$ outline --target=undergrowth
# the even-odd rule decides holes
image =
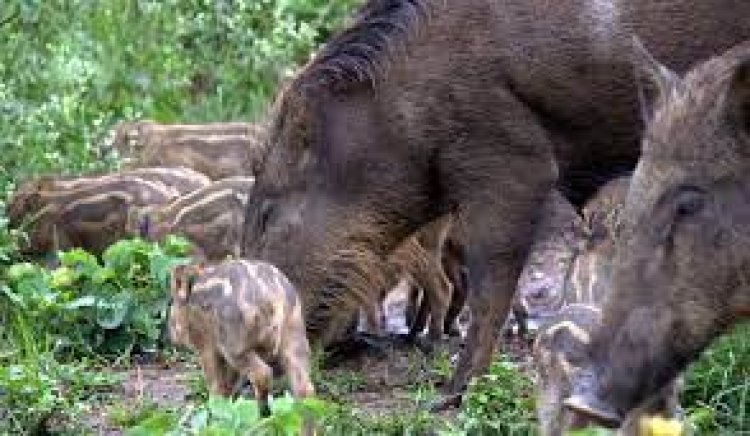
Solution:
[[[260,119],[277,89],[343,21],[358,0],[71,0],[65,1],[13,0],[0,2],[0,262],[0,434],[39,434],[50,431],[78,434],[94,404],[120,381],[100,368],[127,361],[128,356],[162,351],[166,296],[164,288],[168,267],[182,259],[184,244],[176,240],[159,245],[133,239],[115,244],[100,260],[79,249],[60,254],[60,265],[52,270],[24,260],[17,253],[23,233],[9,228],[3,203],[21,180],[43,173],[75,174],[118,167],[118,158],[111,146],[111,128],[119,121],[146,118],[162,122],[194,122]],[[262,421],[255,413],[252,400],[209,399],[201,380],[195,380],[196,400],[177,410],[150,404],[114,418],[133,434],[168,431],[184,434],[227,434],[237,429],[283,435],[297,428],[303,415],[312,413],[325,434],[532,434],[536,432],[531,381],[505,358],[498,359],[487,374],[472,382],[462,409],[453,421],[417,409],[374,416],[343,399],[361,387],[364,381],[355,373],[330,378],[321,373],[314,377],[324,400],[301,404],[277,394],[272,417]],[[686,374],[682,404],[700,434],[741,434],[750,432],[750,327],[746,325],[716,342]],[[434,385],[416,383],[412,399],[421,405],[434,397]],[[434,372],[445,375],[451,370],[448,358],[435,362]]]

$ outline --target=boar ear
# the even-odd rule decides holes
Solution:
[[[664,65],[657,61],[655,57],[649,52],[639,37],[634,34],[632,38],[633,54],[633,65],[635,72],[636,83],[642,120],[646,123],[651,117],[654,103],[664,97],[679,81],[678,76]],[[646,79],[646,83],[643,83],[642,79]]]
[[[727,109],[730,123],[738,129],[746,137],[750,137],[750,56],[741,62],[735,70],[731,79],[727,95]]]

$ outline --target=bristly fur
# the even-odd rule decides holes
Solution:
[[[389,65],[393,60],[399,47],[405,47],[428,15],[427,0],[370,0],[355,15],[352,23],[344,30],[326,43],[298,77],[297,82],[302,87],[315,87],[322,86],[334,91],[344,91],[352,85],[369,82],[374,86],[377,81],[385,75]]]
[[[265,180],[283,180],[283,176],[276,171],[268,171],[268,155],[276,142],[282,141],[286,132],[294,132],[295,143],[284,146],[304,151],[314,139],[314,125],[311,121],[318,105],[309,98],[321,89],[331,92],[345,92],[357,85],[365,84],[374,87],[385,78],[389,65],[396,61],[397,55],[404,52],[409,42],[428,19],[432,8],[427,0],[369,0],[353,16],[351,24],[329,40],[293,80],[283,85],[267,118],[263,123],[266,132],[260,141],[258,165],[255,169],[257,174],[264,173]]]

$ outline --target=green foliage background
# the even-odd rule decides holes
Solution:
[[[114,164],[105,136],[115,121],[143,117],[165,122],[176,121],[196,122],[209,121],[251,120],[261,115],[278,84],[342,23],[356,0],[12,0],[0,2],[0,193],[14,181],[39,172],[78,172]]]
[[[75,174],[118,166],[118,160],[111,147],[110,128],[119,121],[146,118],[162,122],[193,122],[251,120],[262,117],[279,84],[308,59],[309,54],[346,20],[350,10],[362,0],[7,0],[0,2],[0,432],[37,431],[53,413],[82,414],[84,401],[102,384],[112,383],[93,373],[86,358],[121,352],[134,346],[153,347],[160,311],[136,310],[138,304],[163,304],[163,288],[158,283],[165,266],[151,260],[174,261],[164,247],[129,241],[115,249],[109,260],[98,261],[81,252],[69,253],[62,267],[51,272],[35,265],[21,264],[15,245],[23,235],[8,228],[2,202],[18,182],[42,173]],[[750,351],[747,325],[714,346],[687,374],[683,405],[703,432],[732,434],[750,431]],[[534,426],[528,381],[500,360],[487,377],[476,380],[456,423],[458,432],[528,432]],[[357,434],[391,434],[420,433],[434,426],[434,418],[422,413],[368,421],[347,405],[328,415],[325,428]],[[114,305],[109,317],[88,317],[92,295]],[[125,288],[138,298],[116,302],[117,295]],[[231,410],[234,406],[217,403],[204,407]],[[67,323],[81,328],[62,328]]]

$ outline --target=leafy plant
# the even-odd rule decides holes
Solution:
[[[57,427],[75,427],[76,417],[85,411],[84,398],[89,398],[97,391],[116,382],[115,378],[103,374],[99,372],[87,370],[84,364],[58,364],[49,352],[36,355],[31,355],[15,363],[0,365],[0,434],[18,434],[44,432],[52,420],[58,423]]]
[[[5,275],[8,284],[0,289],[0,307],[3,311],[3,317],[11,321],[11,335],[21,336],[24,325],[35,325],[34,333],[40,341],[51,340],[57,354],[70,356],[99,354],[115,355],[132,351],[151,352],[157,348],[166,318],[168,295],[166,288],[170,268],[177,263],[185,262],[188,246],[184,239],[170,236],[163,245],[136,239],[119,241],[105,251],[102,264],[92,255],[80,249],[59,253],[60,266],[50,271],[38,265],[27,263],[10,265]]]
[[[257,401],[241,398],[235,400],[211,396],[205,404],[190,408],[180,415],[172,411],[158,409],[149,414],[137,425],[129,428],[126,434],[130,436],[159,434],[174,435],[225,435],[246,434],[269,435],[298,435],[306,419],[310,422],[319,421],[328,411],[330,406],[322,400],[311,398],[296,401],[288,394],[278,398],[270,398],[271,416],[261,418]]]
[[[464,404],[457,418],[457,425],[462,433],[478,434],[532,435],[538,432],[534,410],[533,385],[530,379],[518,369],[517,365],[510,361],[505,356],[492,363],[488,374],[472,379],[464,398]]]

